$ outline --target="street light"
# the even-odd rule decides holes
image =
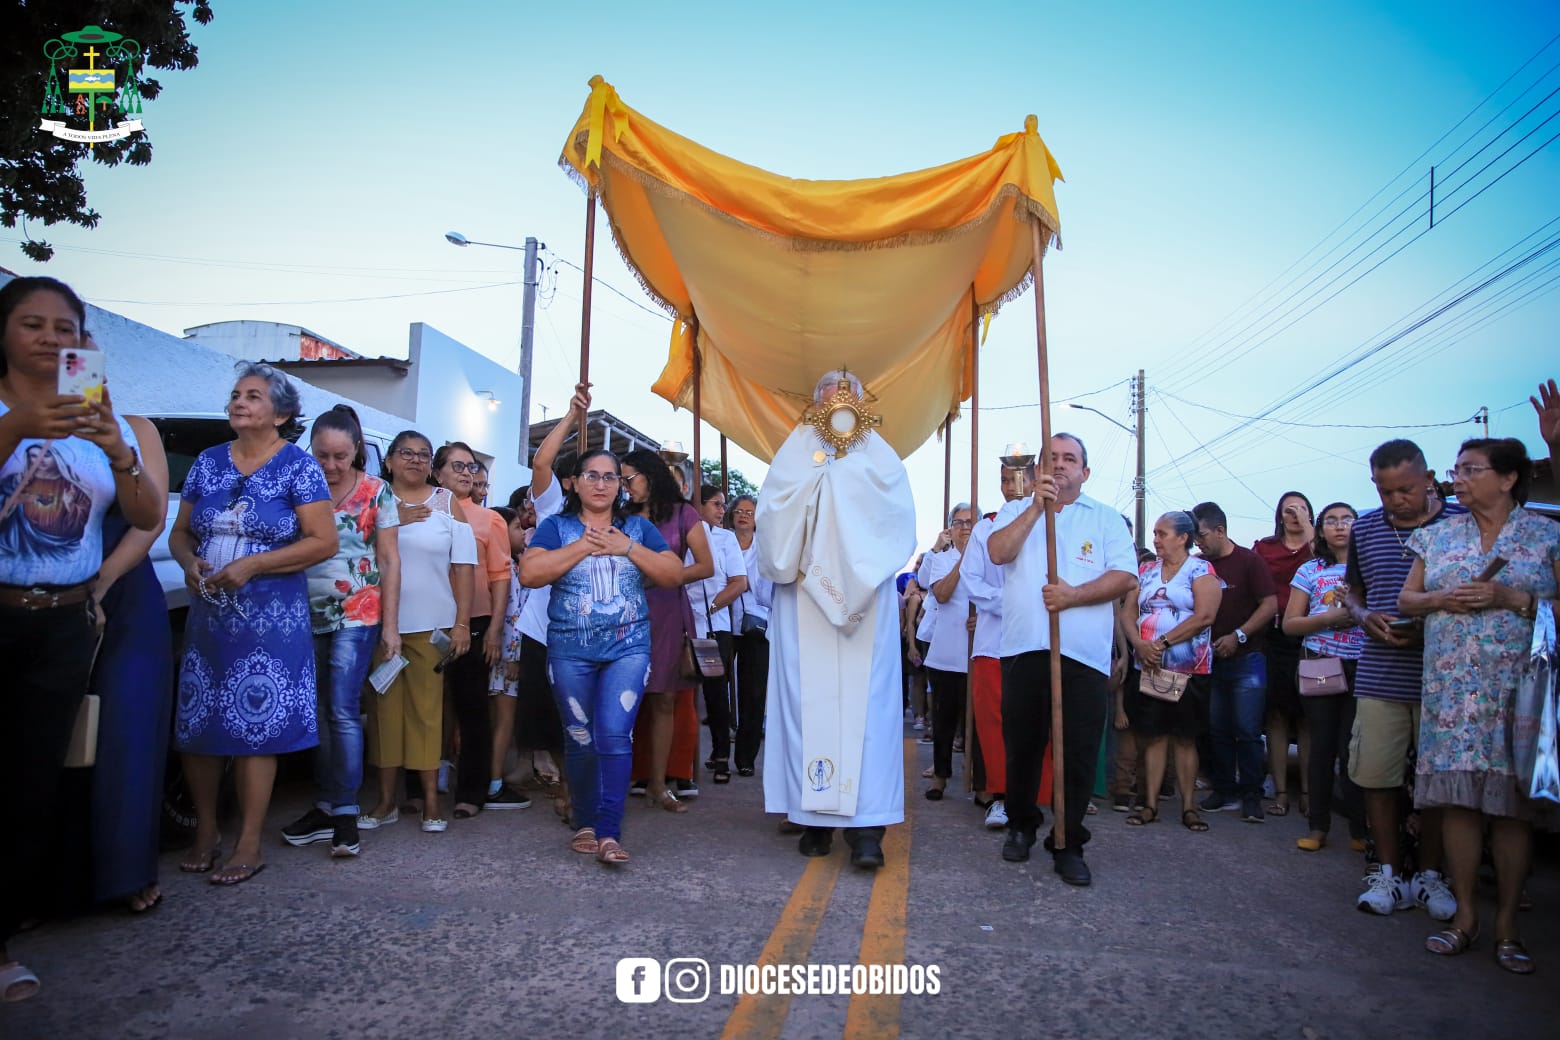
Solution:
[[[450,244],[462,248],[473,245],[524,252],[523,295],[519,369],[523,382],[522,389],[518,460],[522,466],[530,466],[529,440],[535,304],[538,283],[536,267],[538,250],[546,248],[535,237],[527,237],[524,246],[475,241],[456,231],[447,231],[444,236]]]
[[[1068,402],[1068,408],[1091,412],[1112,423],[1136,440],[1137,466],[1133,486],[1135,508],[1134,533],[1139,548],[1145,546],[1147,541],[1146,522],[1146,457],[1144,439],[1146,420],[1143,393],[1143,371],[1139,370],[1134,388],[1134,401],[1138,420],[1135,428],[1129,427],[1108,414],[1093,407]]]

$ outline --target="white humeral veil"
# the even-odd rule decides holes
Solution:
[[[795,429],[776,454],[762,488],[756,515],[759,573],[775,583],[768,634],[771,652],[770,689],[766,713],[765,811],[786,813],[795,822],[815,826],[879,826],[903,821],[902,707],[898,602],[893,578],[915,549],[914,504],[905,468],[891,447],[874,433],[840,459],[810,426]]]

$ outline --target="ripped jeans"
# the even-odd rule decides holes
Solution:
[[[632,733],[651,665],[649,653],[633,653],[612,661],[601,662],[548,655],[548,672],[564,731],[564,762],[577,828],[594,828],[598,838],[621,839],[622,817],[631,771]]]

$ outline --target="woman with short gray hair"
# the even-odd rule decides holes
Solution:
[[[212,883],[230,885],[247,881],[262,869],[261,833],[275,775],[276,755],[317,746],[316,679],[305,569],[334,556],[339,546],[329,489],[319,462],[287,438],[299,425],[300,398],[290,379],[268,366],[242,362],[226,410],[236,439],[201,452],[185,480],[179,512],[169,539],[170,553],[183,569],[191,603],[179,681],[175,736],[196,810],[196,840],[180,869],[192,873],[212,873]],[[232,856],[217,870],[221,854],[216,815],[223,759],[234,756],[242,825]]]

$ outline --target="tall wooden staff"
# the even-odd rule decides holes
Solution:
[[[941,516],[946,526],[948,514],[951,510],[951,422],[953,417],[951,411],[945,419],[943,426],[943,438],[945,449],[945,462],[943,492],[943,507]]]
[[[1057,612],[1047,611],[1049,625],[1051,712],[1051,749],[1053,772],[1053,813],[1057,824],[1053,830],[1054,849],[1066,848],[1066,824],[1064,790],[1064,759],[1060,616]],[[1032,219],[1033,273],[1035,295],[1036,327],[1042,435],[1040,450],[1042,475],[1049,476],[1052,470],[1050,443],[1052,437],[1043,274],[1043,232],[1039,219]],[[1044,502],[1045,539],[1047,557],[1047,584],[1058,583],[1057,548],[1054,501],[1047,498]]]
[[[972,375],[972,388],[970,410],[971,445],[970,494],[970,515],[972,526],[982,517],[977,503],[978,495],[979,437],[978,431],[979,403],[978,305],[972,284],[971,291],[971,310],[970,343]],[[973,780],[973,764],[976,751],[985,754],[977,739],[973,709],[974,691],[973,651],[975,638],[973,627],[977,614],[974,602],[968,604],[968,620],[972,624],[967,634],[967,653],[965,731],[965,787],[971,787]]]
[[[594,191],[586,190],[587,208],[583,270],[582,309],[580,351],[580,383],[589,384],[590,335],[591,327],[596,198]],[[579,421],[579,431],[578,456],[583,456],[588,450],[588,418],[583,414]]]
[[[693,418],[692,451],[693,471],[690,477],[690,497],[696,509],[702,509],[702,465],[701,444],[702,406],[701,400],[702,360],[698,342],[699,323],[695,314],[688,319],[691,328],[693,348],[692,371],[692,412]]]

